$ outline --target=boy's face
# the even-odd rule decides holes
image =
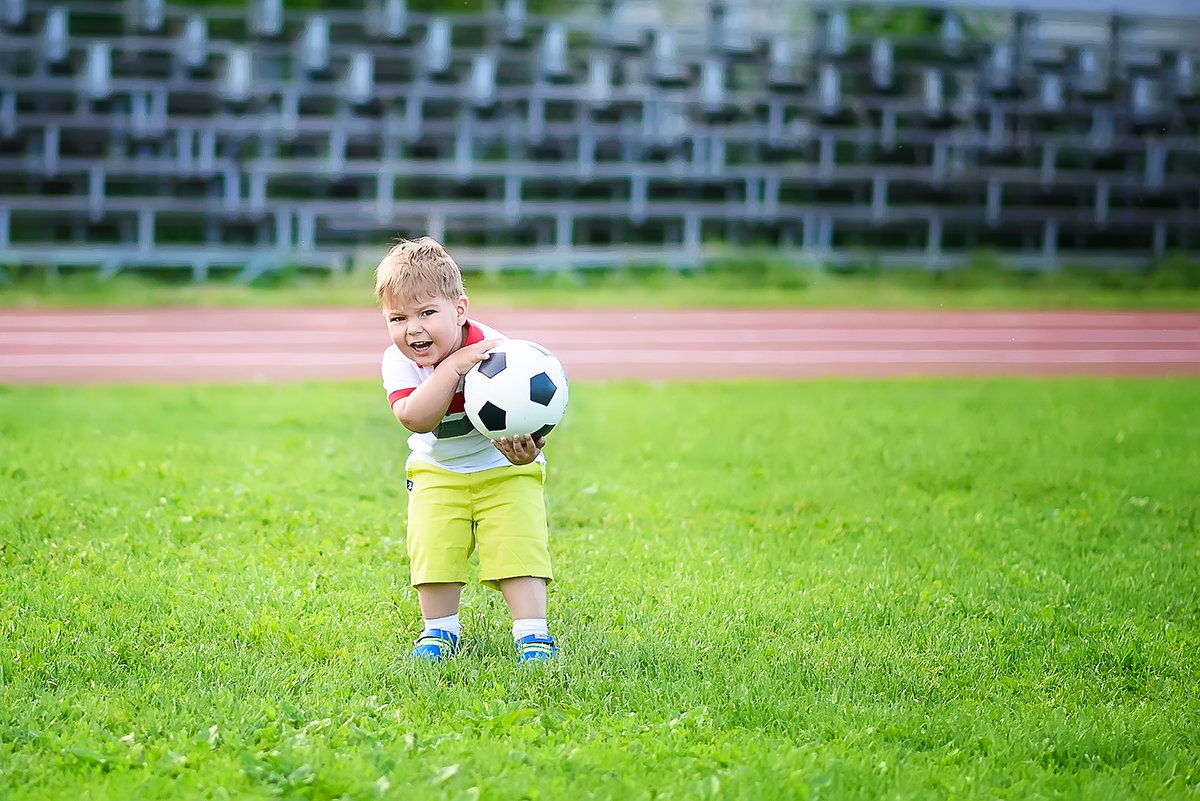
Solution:
[[[463,343],[463,325],[467,322],[468,301],[465,296],[453,301],[441,296],[428,295],[420,298],[402,299],[392,299],[383,311],[391,339],[406,357],[423,366],[435,365],[460,348]]]

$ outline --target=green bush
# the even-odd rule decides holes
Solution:
[[[1195,289],[1200,288],[1200,259],[1183,254],[1173,254],[1157,264],[1150,273],[1147,283],[1153,287],[1167,289]]]
[[[409,11],[424,13],[480,13],[501,8],[503,0],[406,0],[406,6]],[[284,8],[294,10],[363,10],[367,3],[360,2],[353,5],[329,0],[284,0]],[[564,0],[527,0],[526,5],[528,12],[534,14],[560,14],[568,12],[573,4]],[[226,7],[246,6],[246,0],[181,0],[181,5],[207,7],[213,6]]]

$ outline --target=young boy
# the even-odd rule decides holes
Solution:
[[[439,662],[458,652],[460,631],[458,615],[462,587],[467,579],[467,558],[478,548],[482,584],[502,591],[513,620],[513,634],[520,663],[554,658],[558,651],[547,627],[547,583],[552,579],[543,486],[545,479],[544,438],[523,437],[493,441],[476,431],[463,411],[463,376],[505,337],[496,330],[468,318],[469,303],[458,266],[438,241],[426,237],[394,245],[376,270],[376,290],[393,344],[385,350],[382,362],[383,384],[394,415],[411,432],[406,470],[409,494],[407,541],[412,583],[416,588],[425,627],[412,652],[416,658]]]

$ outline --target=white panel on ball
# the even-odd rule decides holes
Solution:
[[[567,377],[559,360],[546,348],[528,340],[512,339],[503,342],[488,353],[488,357],[473,367],[464,377],[464,402],[466,414],[476,429],[493,440],[529,434],[535,437],[544,436],[562,419],[568,399]]]

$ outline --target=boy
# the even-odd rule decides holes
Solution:
[[[467,580],[467,559],[478,546],[482,584],[502,591],[513,620],[513,634],[520,663],[548,659],[558,654],[547,628],[546,588],[551,576],[543,486],[545,479],[544,438],[523,437],[493,441],[476,431],[463,411],[463,376],[505,337],[496,330],[468,318],[469,303],[458,266],[438,241],[426,237],[394,245],[376,270],[376,290],[393,344],[385,350],[382,362],[383,384],[394,415],[411,432],[406,470],[409,494],[407,543],[413,582],[425,624],[412,653],[416,658],[439,662],[458,652],[460,629],[458,614],[462,586]]]

